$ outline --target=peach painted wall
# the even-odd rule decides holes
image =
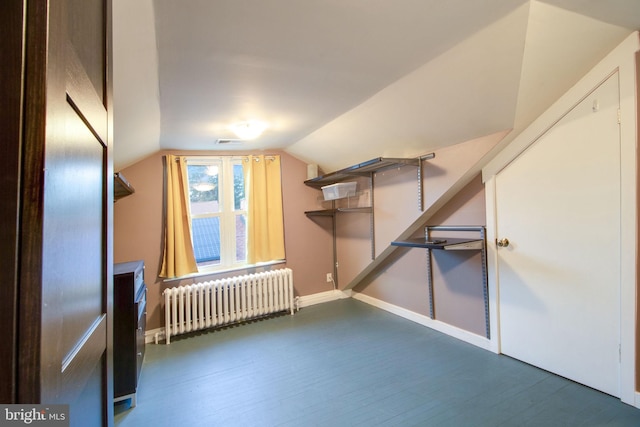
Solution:
[[[435,319],[483,336],[487,333],[486,326],[484,295],[484,284],[482,278],[482,258],[479,251],[432,251],[435,304]],[[485,197],[484,188],[480,174],[476,179],[468,185],[452,200],[431,219],[430,225],[486,225]],[[441,235],[458,236],[462,234],[441,231]],[[468,233],[469,236],[478,236],[478,234]]]
[[[121,171],[135,189],[135,193],[116,202],[114,208],[114,263],[142,259],[145,263],[145,278],[148,288],[147,329],[155,329],[164,325],[162,306],[162,293],[165,288],[228,276],[252,272],[256,269],[237,271],[232,273],[203,276],[189,279],[166,281],[158,277],[161,259],[162,242],[163,188],[163,154],[203,155],[240,155],[248,153],[195,152],[163,151],[148,157]],[[261,154],[277,154],[281,155],[285,236],[286,266],[294,270],[294,286],[296,295],[303,296],[331,290],[331,285],[326,283],[325,273],[332,271],[332,237],[331,228],[310,220],[304,215],[304,211],[320,207],[317,191],[303,184],[307,173],[307,165],[286,153],[276,151]],[[280,268],[282,264],[270,268]]]
[[[480,251],[432,251],[432,272],[434,291],[435,319],[479,335],[484,336],[486,332],[481,256]],[[423,249],[409,249],[385,271],[365,288],[360,291],[366,295],[401,307],[425,316],[429,316],[429,300],[427,270],[427,252]],[[453,200],[446,205],[429,221],[429,225],[462,225],[466,226],[485,225],[484,200],[484,187],[479,174],[476,179],[462,190]],[[472,233],[433,232],[433,236],[439,237],[478,236]]]
[[[434,253],[433,262],[434,293],[437,319],[481,336],[485,335],[485,309],[483,291],[481,257],[479,251],[460,253]],[[407,166],[378,172],[374,178],[374,217],[375,251],[378,255],[420,215],[416,168]],[[402,249],[400,257],[365,286],[356,287],[354,291],[426,316],[429,312],[426,251],[421,249]],[[436,151],[436,158],[424,162],[423,180],[424,209],[430,206],[463,174],[500,140],[503,134],[491,137],[478,139]],[[370,220],[360,214],[341,214],[338,219],[338,239],[337,243],[340,285],[345,286],[371,261]],[[447,204],[429,221],[429,225],[485,225],[485,210],[484,187],[479,175]]]

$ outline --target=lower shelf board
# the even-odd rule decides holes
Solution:
[[[390,242],[392,246],[419,248],[423,248],[437,250],[483,250],[484,241],[481,239],[449,238],[441,238],[428,240],[424,238],[415,238],[411,239]]]
[[[310,216],[333,216],[337,213],[369,213],[372,211],[371,207],[358,207],[354,208],[344,208],[328,209],[309,211],[305,211],[305,215]]]

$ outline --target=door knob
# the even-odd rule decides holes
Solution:
[[[504,239],[497,240],[497,246],[502,247],[508,247],[510,242],[509,241],[507,238],[502,238]]]

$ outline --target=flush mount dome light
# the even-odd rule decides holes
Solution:
[[[219,172],[218,166],[214,165],[210,165],[206,167],[205,174],[209,176],[214,176],[218,175],[218,170]]]
[[[249,140],[254,139],[260,136],[264,131],[268,127],[266,123],[258,121],[246,121],[237,123],[231,125],[230,128],[240,139]]]

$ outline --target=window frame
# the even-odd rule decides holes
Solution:
[[[234,202],[235,193],[234,166],[238,165],[242,166],[243,158],[238,156],[186,156],[187,170],[192,166],[219,166],[218,179],[218,212],[211,212],[193,215],[191,198],[189,193],[189,220],[193,225],[193,219],[219,217],[220,237],[220,259],[218,263],[213,264],[209,261],[197,262],[198,273],[204,273],[233,270],[249,267],[246,256],[246,249],[244,260],[237,260],[236,227],[237,216],[244,216],[246,225],[248,215],[246,201],[243,209],[235,209]],[[191,183],[187,176],[189,191],[191,192]],[[191,226],[192,239],[193,243],[193,226]],[[247,243],[247,239],[245,235],[245,248]],[[246,186],[245,188],[245,200],[246,198]]]

